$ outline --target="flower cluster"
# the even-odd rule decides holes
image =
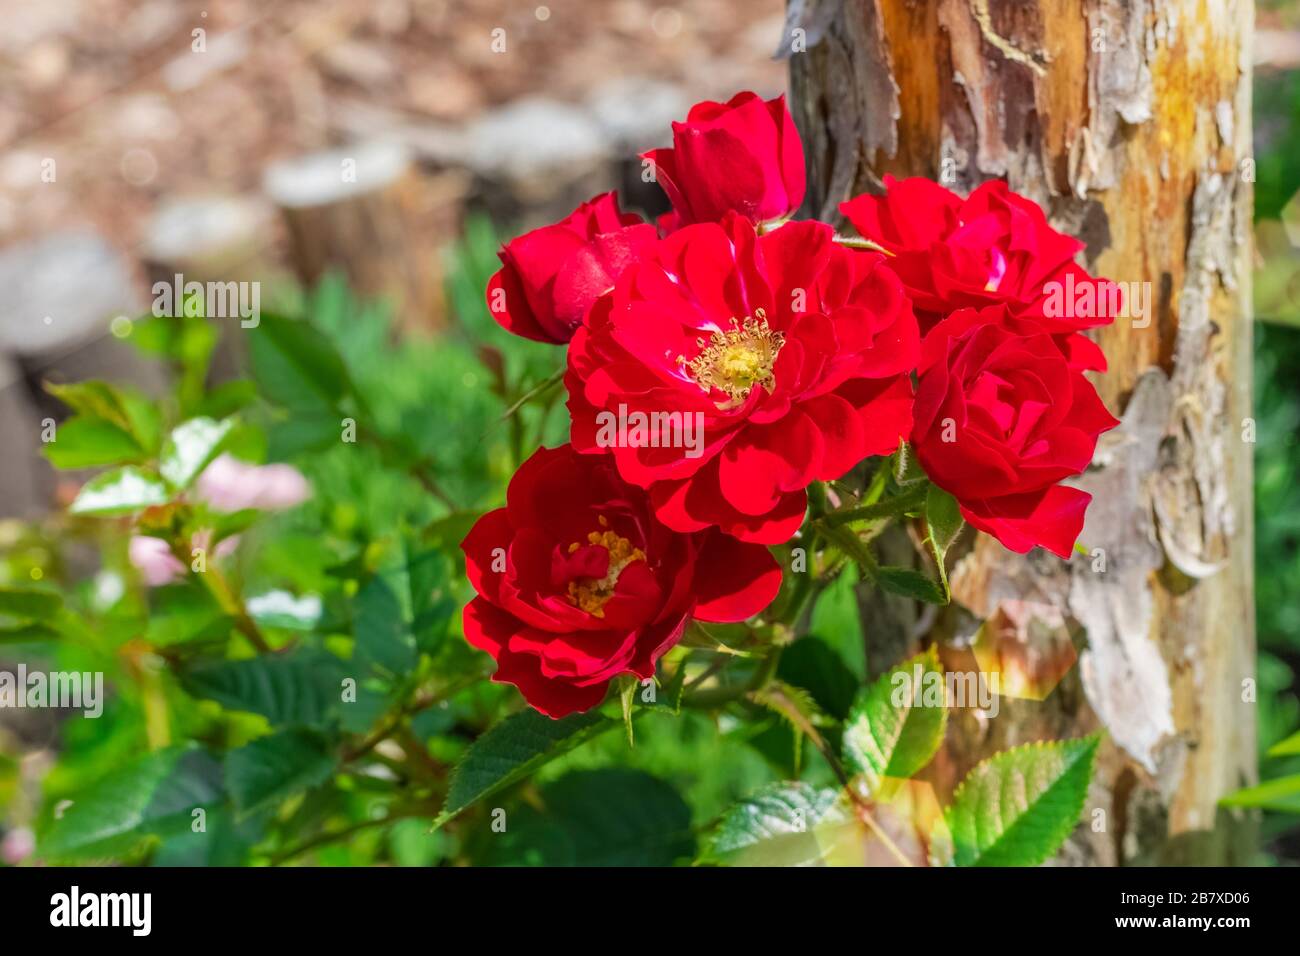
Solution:
[[[1111,321],[1112,316],[1063,317],[1044,307],[1051,282],[1098,283],[1074,261],[1083,244],[1052,229],[1039,206],[993,181],[963,199],[928,179],[886,180],[883,196],[859,196],[840,207],[861,237],[842,236],[824,222],[791,220],[805,196],[802,144],[783,100],[741,93],[727,103],[700,103],[672,131],[673,146],[643,154],[673,207],[653,225],[621,209],[612,193],[593,198],[564,220],[508,242],[487,291],[488,309],[504,328],[524,337],[567,346],[566,384],[572,443],[536,452],[510,481],[506,506],[483,517],[462,544],[476,597],[464,612],[465,637],[499,663],[495,679],[515,684],[535,708],[554,717],[592,708],[620,674],[651,679],[657,659],[680,640],[689,621],[740,621],[764,611],[780,589],[781,571],[767,549],[795,537],[805,520],[809,485],[840,478],[865,459],[910,445],[930,482],[954,496],[966,521],[1021,554],[1038,545],[1069,558],[1090,496],[1060,483],[1087,468],[1100,433],[1117,424],[1083,373],[1105,369],[1103,353],[1082,330]]]

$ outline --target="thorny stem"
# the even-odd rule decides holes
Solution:
[[[859,520],[875,520],[900,516],[924,504],[927,489],[923,486],[893,498],[831,512],[819,519],[819,523],[824,528],[834,528]]]

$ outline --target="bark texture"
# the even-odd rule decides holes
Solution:
[[[1251,35],[1254,9],[1250,0],[791,0],[782,52],[790,58],[792,106],[808,151],[810,186],[806,211],[838,223],[837,203],[860,192],[879,190],[883,175],[925,175],[963,192],[992,177],[1041,203],[1056,227],[1085,239],[1084,266],[1118,282],[1151,282],[1150,320],[1121,319],[1097,335],[1111,367],[1097,382],[1101,395],[1124,424],[1103,438],[1091,470],[1076,483],[1095,495],[1081,541],[1093,555],[1066,563],[1040,551],[1021,558],[983,536],[952,569],[959,608],[913,628],[911,639],[937,638],[949,667],[961,667],[980,619],[995,619],[1002,639],[1032,655],[1054,633],[1074,642],[1079,659],[1044,701],[1005,700],[997,720],[958,716],[933,776],[941,793],[984,755],[1023,741],[1107,731],[1083,823],[1059,858],[1069,864],[1241,862],[1248,843],[1240,823],[1216,809],[1219,797],[1254,779],[1251,352]]]

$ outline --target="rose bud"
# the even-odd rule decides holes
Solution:
[[[506,506],[482,516],[462,543],[469,580],[478,594],[465,609],[463,623],[466,640],[497,660],[496,681],[514,684],[532,707],[555,719],[599,705],[613,679],[627,673],[643,680],[654,677],[656,661],[680,640],[689,620],[737,623],[761,611],[773,600],[781,584],[781,569],[766,548],[739,542],[715,530],[685,535],[673,532],[653,516],[646,493],[620,479],[609,456],[583,456],[568,445],[539,450],[522,465],[509,484]]]
[[[593,301],[607,289],[644,246],[656,240],[655,228],[633,213],[620,213],[615,193],[608,192],[582,204],[564,220],[527,233],[505,244],[498,254],[504,266],[488,282],[486,300],[492,315],[505,330],[529,339],[555,344],[567,343]]]
[[[735,212],[756,223],[785,218],[801,205],[805,191],[805,164],[801,141],[783,95],[766,102],[752,92],[741,92],[725,104],[707,101],[692,106],[685,122],[672,124],[673,147],[649,151],[642,156],[654,165],[656,179],[671,201],[674,210],[658,222],[666,234],[688,224],[719,221],[729,212]]]

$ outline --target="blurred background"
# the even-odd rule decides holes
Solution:
[[[258,280],[264,309],[308,310],[335,341],[381,419],[395,431],[409,423],[445,497],[469,506],[492,502],[522,450],[565,437],[561,403],[500,423],[501,412],[555,369],[554,353],[502,334],[486,313],[482,292],[501,240],[560,217],[597,192],[618,188],[626,206],[653,216],[667,208],[656,187],[643,183],[637,152],[666,143],[668,127],[695,102],[751,89],[770,97],[786,88],[786,66],[772,58],[784,18],[781,0],[555,0],[547,5],[495,0],[0,0],[0,585],[44,579],[79,589],[88,605],[112,603],[111,542],[97,541],[59,515],[85,475],[54,471],[40,452],[42,423],[68,414],[43,385],[92,378],[128,383],[159,396],[188,374],[237,387],[249,363],[235,321],[218,321],[197,365],[185,346],[145,332],[154,281]],[[1261,754],[1300,726],[1300,90],[1300,0],[1260,0],[1255,54],[1257,406],[1256,510]],[[0,862],[19,862],[47,805],[135,749],[151,714],[149,682],[126,668],[105,719],[64,725],[59,712],[0,711]],[[305,468],[317,492],[305,514],[283,519],[247,577],[318,586],[327,561],[310,549],[319,532],[367,540],[406,520],[438,518],[425,488],[385,469],[391,462],[323,453]],[[657,744],[652,723],[634,758],[671,779],[689,775],[697,822],[769,777],[770,739],[736,750],[703,726]],[[430,862],[457,851],[414,827],[332,850],[328,862]],[[1264,850],[1269,860],[1300,861],[1298,818],[1278,811],[1265,819]],[[274,460],[314,446],[302,423],[271,420],[261,451]],[[1264,779],[1300,771],[1300,756],[1263,760]],[[22,644],[0,642],[0,669],[30,658]],[[339,168],[354,162],[357,182],[340,182]],[[1300,812],[1300,795],[1277,802]],[[573,761],[601,759],[592,748]]]

